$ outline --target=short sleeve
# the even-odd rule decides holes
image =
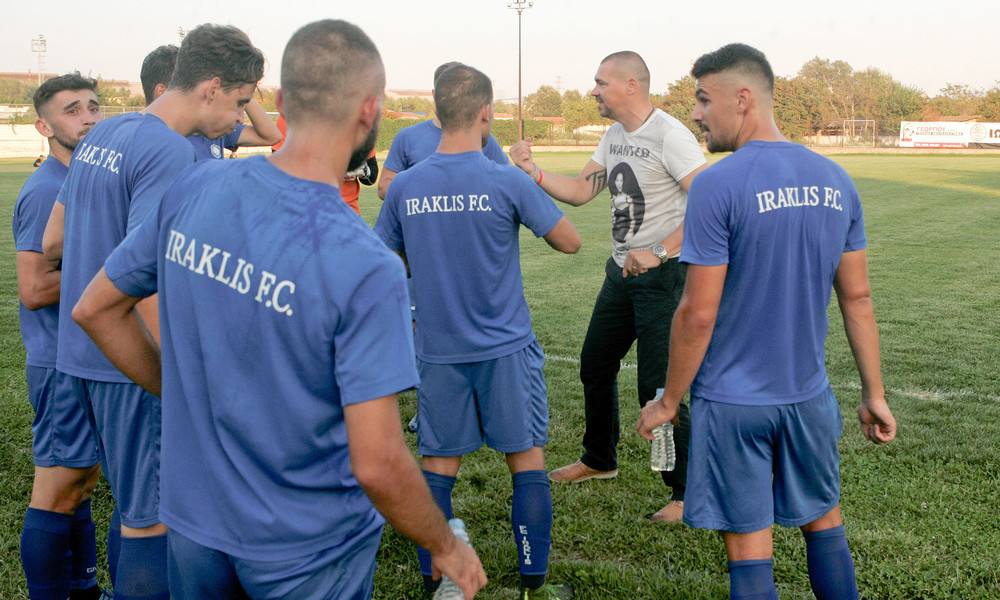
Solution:
[[[412,337],[412,319],[402,262],[389,253],[383,252],[359,278],[357,285],[352,290],[339,327],[334,335],[336,379],[340,390],[342,404],[346,406],[379,398],[413,387],[418,383]]]
[[[407,133],[405,128],[397,132],[392,142],[386,159],[383,163],[383,168],[398,173],[405,171],[408,167],[405,161],[405,150]]]
[[[685,217],[680,261],[691,264],[709,266],[729,264],[729,193],[726,187],[717,183],[713,178],[705,177],[704,171],[695,178],[688,195],[687,211]]]
[[[245,127],[245,124],[239,124],[234,130],[234,131],[226,135],[222,140],[222,144],[227,150],[234,151],[239,148],[239,139],[242,132]]]
[[[374,227],[374,233],[391,251],[402,251],[404,247],[400,219],[398,213],[399,198],[401,186],[397,185],[389,188]]]
[[[542,237],[548,234],[563,216],[563,212],[543,190],[524,172],[516,167],[511,167],[509,176],[515,179],[518,192],[512,200],[518,215],[519,220],[538,237]]]
[[[850,204],[851,208],[851,219],[848,228],[848,232],[844,252],[859,250],[867,247],[867,241],[863,215],[863,210],[857,190],[852,181],[848,178],[850,184],[851,196]]]
[[[48,190],[37,188],[25,194],[17,204],[13,219],[13,230],[15,238],[15,247],[18,252],[23,251],[42,252],[42,239],[53,205],[58,189],[52,189]]]
[[[598,144],[598,146],[591,158],[596,163],[602,167],[607,167],[607,162],[608,140],[610,136],[606,133],[601,138]]]
[[[665,170],[678,182],[702,165],[706,164],[705,155],[693,134],[686,127],[679,125],[670,128],[664,138],[661,156]]]

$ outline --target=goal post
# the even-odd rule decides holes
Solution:
[[[876,120],[861,119],[851,120],[843,119],[842,140],[842,147],[875,147],[877,137]]]

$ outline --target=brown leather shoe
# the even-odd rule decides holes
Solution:
[[[683,518],[683,501],[671,501],[657,512],[650,516],[650,520],[655,522],[676,523],[682,522]]]
[[[592,479],[610,479],[618,476],[618,470],[606,471],[600,471],[587,466],[579,460],[574,463],[554,470],[548,473],[548,477],[552,481],[568,483],[580,483]]]

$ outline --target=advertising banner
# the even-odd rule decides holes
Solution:
[[[927,148],[966,148],[967,123],[952,122],[901,122],[900,147]]]
[[[1000,148],[1000,123],[950,122],[909,122],[903,121],[901,125],[900,134],[900,147],[923,148]]]
[[[968,123],[968,148],[1000,148],[1000,123]]]

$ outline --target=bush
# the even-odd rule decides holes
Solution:
[[[384,118],[381,122],[377,139],[376,146],[376,151],[386,151],[390,148],[392,141],[397,133],[404,128],[415,125],[427,120]]]
[[[516,120],[494,120],[491,131],[502,146],[510,146],[519,140],[517,133],[518,128],[518,124]],[[523,124],[523,133],[524,137],[540,138],[548,138],[550,122],[545,121],[525,120]]]

